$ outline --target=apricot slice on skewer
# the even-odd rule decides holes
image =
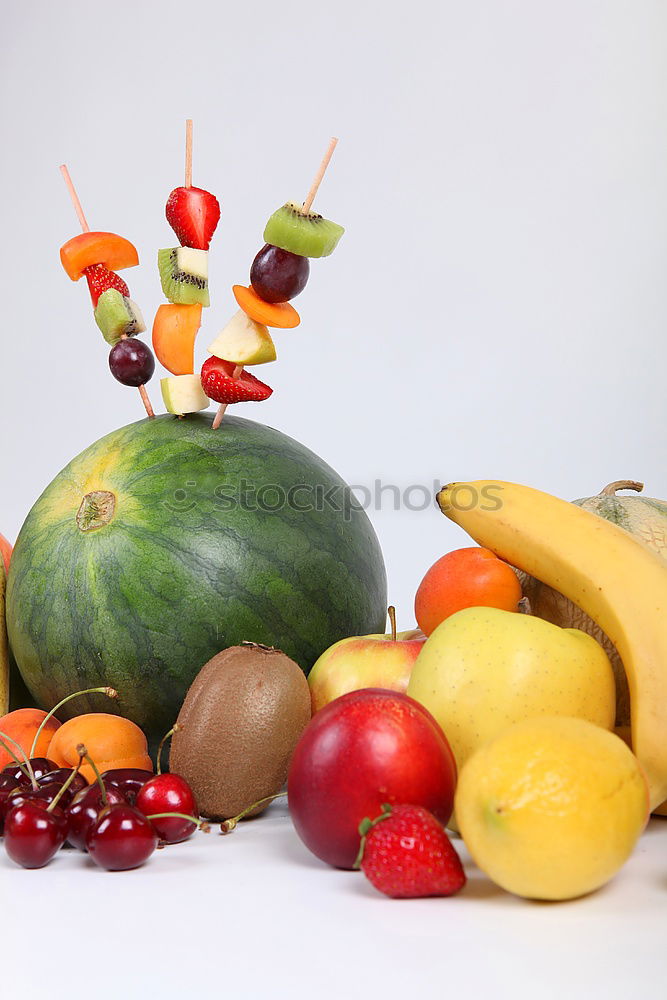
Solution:
[[[235,285],[231,288],[239,306],[250,318],[263,325],[276,328],[294,328],[300,324],[300,315],[289,302],[275,303],[269,303],[260,298],[252,287],[248,287],[241,285]]]
[[[158,359],[163,366],[174,375],[194,374],[194,348],[196,336],[201,324],[202,304],[169,304],[160,306],[156,313],[153,326],[152,337],[153,348]]]
[[[91,231],[82,233],[69,240],[61,247],[60,254],[62,264],[69,277],[74,281],[79,280],[88,266],[102,264],[112,272],[137,265],[139,261],[137,250],[129,240],[112,233]]]

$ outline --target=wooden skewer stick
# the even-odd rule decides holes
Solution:
[[[311,207],[338,142],[338,138],[331,137],[329,144],[303,205],[303,214],[309,213]]]
[[[338,142],[338,137],[332,137],[329,142],[327,149],[312,183],[304,202],[302,211],[305,214],[310,210]],[[218,429],[221,424],[227,408],[228,404],[220,404],[212,425],[212,429]],[[237,366],[232,374],[232,378],[237,379],[243,370],[243,366]]]
[[[89,232],[90,228],[87,221],[67,167],[64,163],[60,169],[67,187],[76,213],[83,232]]]
[[[76,213],[83,232],[90,232],[90,228],[69,172],[67,166],[63,164],[60,169],[71,198]],[[153,418],[155,415],[151,403],[144,385],[138,387],[140,396],[149,418]],[[127,335],[123,335],[122,339],[127,339]]]
[[[218,429],[223,419],[228,405],[227,403],[220,404],[220,405],[213,422],[212,429]],[[238,379],[243,370],[244,366],[242,365],[237,365],[234,370],[231,377],[234,379]]]
[[[186,119],[186,141],[185,164],[185,187],[188,188],[192,187],[192,165],[193,143],[193,119]]]

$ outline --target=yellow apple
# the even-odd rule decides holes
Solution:
[[[413,630],[383,635],[375,634],[346,638],[334,644],[319,657],[309,675],[313,714],[338,697],[351,691],[371,687],[387,689],[405,693],[414,663],[427,639],[420,629]]]
[[[478,748],[513,723],[537,716],[577,716],[607,729],[613,728],[615,714],[615,684],[612,666],[602,646],[588,634],[576,629],[563,629],[539,618],[493,608],[475,607],[454,614],[437,627],[425,643],[412,672],[407,693],[425,706],[439,722],[453,750],[459,769]]]

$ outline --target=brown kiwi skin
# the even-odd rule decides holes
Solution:
[[[179,728],[172,739],[169,763],[171,771],[180,775],[191,785],[201,815],[214,820],[225,820],[236,816],[255,802],[280,791],[285,783],[293,751],[311,716],[311,698],[308,683],[300,667],[280,650],[249,643],[226,649],[212,658],[201,670],[190,687],[177,720]],[[256,815],[264,809],[264,804],[249,815]]]

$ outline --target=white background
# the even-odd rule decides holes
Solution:
[[[348,229],[334,256],[313,264],[309,286],[297,301],[303,324],[276,336],[280,360],[266,376],[276,391],[269,402],[236,410],[282,429],[317,451],[351,483],[412,485],[471,478],[515,479],[568,498],[589,495],[614,478],[644,479],[651,496],[667,497],[664,418],[667,302],[667,4],[658,0],[446,0],[442,2],[203,2],[4,2],[0,40],[3,234],[0,251],[3,278],[0,531],[13,539],[31,503],[68,459],[110,429],[141,417],[138,395],[113,381],[85,288],[71,284],[60,267],[57,248],[78,229],[57,166],[67,161],[92,227],[117,231],[136,242],[143,265],[126,275],[148,320],[162,300],[154,253],[175,240],[164,219],[164,198],[182,180],[183,120],[195,119],[194,182],[218,194],[224,215],[211,249],[212,304],[201,337],[199,354],[235,308],[228,286],[245,281],[268,215],[286,199],[302,199],[330,134],[342,139],[315,206]],[[159,901],[147,876],[125,876],[105,913],[105,881],[13,873],[8,899],[19,898],[27,927],[47,926],[65,945],[44,973],[51,984],[67,975],[73,957],[97,943],[121,977],[134,960],[112,949],[126,908],[144,916],[132,952],[159,949],[161,925],[182,925],[191,951],[202,921],[217,929],[198,959],[190,958],[189,990],[238,991],[242,969],[229,953],[248,958],[246,996],[283,996],[271,982],[285,976],[292,997],[340,995],[349,954],[363,984],[382,981],[382,962],[372,965],[385,933],[399,937],[418,965],[421,996],[442,996],[452,984],[441,960],[448,936],[456,932],[456,992],[465,988],[466,960],[479,985],[492,947],[495,922],[504,950],[500,972],[514,995],[548,995],[561,937],[600,956],[608,939],[609,963],[587,981],[622,991],[636,972],[626,963],[627,927],[657,927],[644,896],[657,893],[664,917],[665,868],[599,900],[551,911],[497,899],[460,935],[457,903],[408,905],[333,901],[329,886],[346,878],[313,876],[296,850],[276,868],[265,836],[229,891],[223,871],[192,875],[184,850],[172,880],[159,878]],[[427,566],[465,537],[433,509],[423,512],[371,512],[382,542],[400,625],[411,625],[413,592]],[[269,911],[281,945],[239,950],[233,936],[270,928]],[[185,978],[156,971],[156,996],[184,996]],[[643,975],[665,973],[664,955],[644,936]],[[141,961],[114,995],[135,996],[148,964]],[[399,951],[391,947],[389,994],[399,995]],[[558,987],[584,997],[584,983],[571,976]],[[251,866],[268,866],[269,898]],[[544,962],[542,994],[535,988],[535,954]],[[593,919],[607,907],[619,903],[616,922]],[[290,919],[295,884],[303,894]],[[158,408],[157,378],[149,388]]]

